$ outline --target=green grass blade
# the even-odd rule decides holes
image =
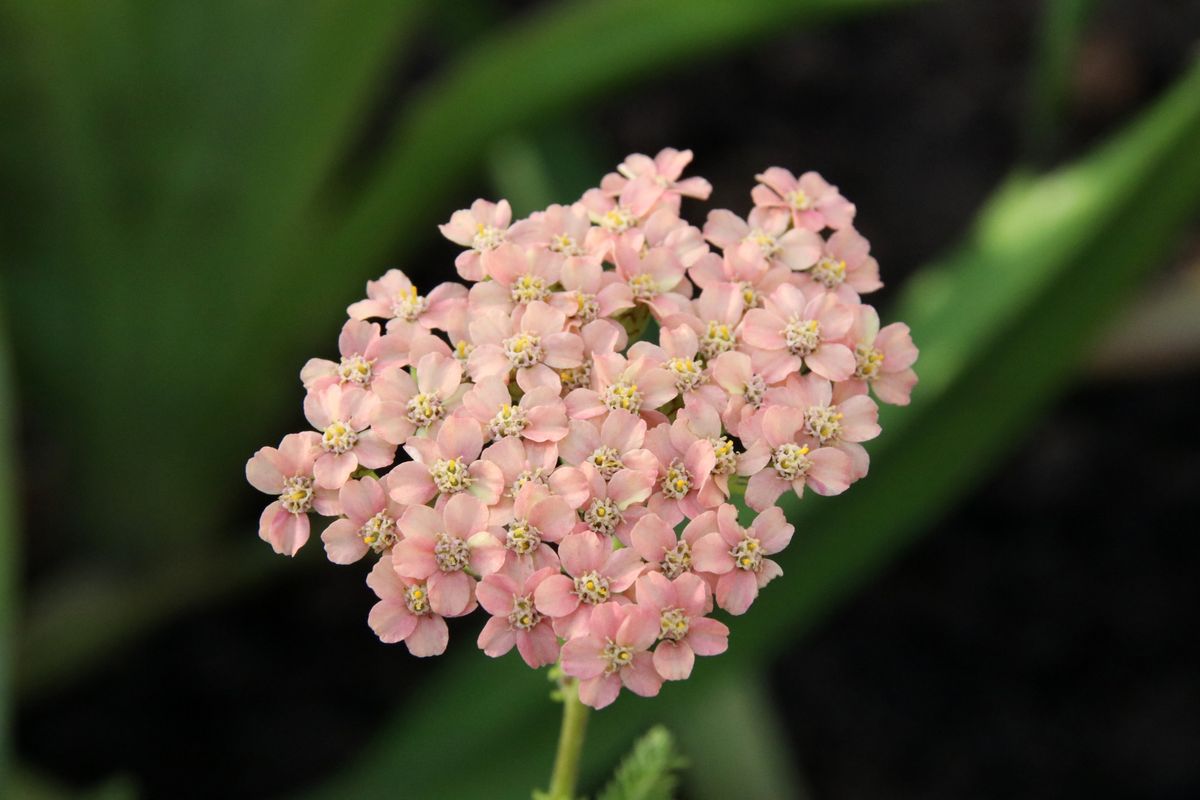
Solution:
[[[1014,180],[989,204],[965,249],[911,283],[897,316],[910,322],[922,351],[920,385],[911,408],[886,410],[884,437],[874,444],[873,476],[840,499],[811,498],[795,516],[801,533],[781,559],[787,576],[765,591],[751,613],[733,621],[730,652],[709,663],[701,658],[691,680],[666,686],[658,699],[648,702],[629,696],[591,719],[583,781],[595,781],[633,731],[659,720],[679,730],[690,722],[689,710],[708,701],[725,677],[779,652],[959,499],[1021,437],[1029,422],[1070,380],[1097,330],[1142,274],[1158,263],[1200,204],[1200,65],[1189,72],[1158,104],[1107,146],[1073,166],[1044,178]],[[455,752],[472,752],[476,773],[489,776],[486,789],[496,796],[517,796],[548,769],[555,723],[542,676],[525,670],[514,657],[492,662],[459,637],[456,651],[421,686],[420,696],[349,771],[321,789],[317,797],[370,796],[401,785],[415,795],[472,796],[473,777],[445,769],[453,760],[436,735],[452,720],[470,720],[454,729]],[[542,753],[546,758],[518,758],[498,741],[522,735],[521,754]]]

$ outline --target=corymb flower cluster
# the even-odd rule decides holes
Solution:
[[[787,547],[794,531],[775,502],[785,492],[838,495],[868,473],[866,442],[880,434],[876,401],[905,405],[915,382],[916,350],[904,323],[880,327],[878,314],[860,298],[882,285],[867,240],[854,229],[855,206],[816,173],[794,174],[775,166],[758,175],[748,218],[714,209],[701,230],[679,217],[682,197],[707,200],[712,187],[701,177],[680,177],[692,154],[667,148],[654,158],[634,154],[572,205],[555,205],[514,222],[508,202],[478,201],[453,215],[440,231],[463,248],[454,265],[470,286],[446,282],[425,294],[397,269],[367,284],[367,298],[349,306],[336,360],[312,359],[301,371],[309,430],[258,451],[246,466],[250,483],[276,498],[261,515],[260,536],[281,554],[292,555],[309,539],[309,512],[336,518],[321,535],[328,558],[339,564],[377,558],[366,582],[378,597],[368,623],[384,642],[404,642],[415,656],[440,655],[448,645],[447,619],[481,608],[490,616],[477,643],[491,657],[516,649],[532,668],[554,663],[580,681],[580,699],[598,709],[614,701],[622,685],[641,696],[655,695],[664,681],[688,678],[696,656],[724,652],[729,628],[711,616],[715,607],[740,616],[781,569],[770,557]],[[744,528],[733,503],[743,499],[758,515]]]

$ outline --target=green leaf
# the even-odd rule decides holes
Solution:
[[[318,243],[329,262],[369,269],[395,244],[418,228],[449,215],[437,213],[438,201],[479,166],[478,154],[487,152],[492,142],[519,127],[578,106],[633,79],[714,55],[794,24],[840,18],[874,9],[915,4],[918,0],[756,0],[732,4],[713,0],[659,0],[652,15],[640,0],[579,0],[555,5],[530,20],[511,26],[475,47],[407,105],[384,152],[364,169],[360,192],[350,188],[345,213],[329,238]]]
[[[597,800],[671,800],[678,783],[677,772],[685,767],[687,763],[677,751],[673,737],[665,727],[655,726],[636,742],[633,749],[619,765],[612,779],[598,796]]]
[[[1142,275],[1161,259],[1200,204],[1200,69],[1197,65],[1150,110],[1106,146],[1071,167],[1042,178],[1015,177],[989,202],[963,251],[913,280],[893,317],[909,321],[922,351],[919,385],[911,407],[884,409],[884,436],[872,445],[872,476],[839,499],[811,498],[790,507],[800,532],[781,559],[786,575],[763,592],[750,614],[732,620],[731,650],[717,659],[700,659],[689,681],[665,685],[660,696],[650,702],[628,695],[591,718],[582,779],[591,781],[632,730],[660,720],[680,729],[695,722],[691,711],[709,701],[725,680],[746,680],[746,668],[761,664],[782,650],[944,513],[1017,443],[1033,418],[1069,383],[1094,336]],[[460,649],[429,675],[418,702],[397,718],[363,760],[317,793],[324,797],[367,796],[401,784],[416,794],[471,796],[470,777],[413,768],[428,758],[447,759],[432,742],[447,720],[470,719],[470,726],[456,728],[455,747],[475,754],[475,770],[490,777],[491,794],[518,796],[548,768],[554,722],[541,677],[512,657],[491,662],[460,641]],[[498,729],[522,737],[523,753],[543,752],[546,757],[515,759],[510,749],[493,747]]]

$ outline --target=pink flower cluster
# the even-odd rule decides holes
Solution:
[[[729,630],[712,616],[715,607],[739,616],[781,569],[770,557],[786,547],[794,530],[775,503],[784,492],[838,495],[868,473],[866,442],[879,434],[876,401],[906,405],[915,382],[916,351],[905,324],[880,325],[878,314],[860,298],[882,285],[868,243],[852,226],[856,208],[815,172],[798,177],[776,166],[758,175],[748,218],[714,209],[701,230],[679,217],[682,197],[707,199],[712,187],[700,177],[681,178],[692,153],[668,148],[653,158],[634,154],[572,205],[555,205],[514,222],[508,202],[479,201],[453,215],[440,231],[464,249],[454,264],[469,286],[447,282],[423,295],[399,269],[367,284],[367,298],[349,306],[336,360],[312,359],[301,372],[309,430],[258,451],[246,466],[253,486],[278,498],[262,514],[259,535],[281,554],[294,555],[310,536],[309,511],[336,518],[321,535],[328,558],[341,565],[376,556],[367,582],[378,598],[368,623],[384,642],[404,642],[415,656],[440,655],[448,645],[447,619],[482,608],[490,615],[477,643],[491,657],[516,649],[532,668],[560,662],[565,673],[579,679],[582,701],[598,708],[613,702],[622,685],[640,695],[656,695],[663,681],[688,678],[696,656],[724,652]],[[739,524],[735,503],[742,498],[757,514],[748,528]]]

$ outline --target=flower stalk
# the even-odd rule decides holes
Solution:
[[[563,711],[559,740],[548,792],[534,796],[540,800],[574,800],[588,717],[590,709],[580,701],[578,691],[578,680],[566,677],[561,684]]]

